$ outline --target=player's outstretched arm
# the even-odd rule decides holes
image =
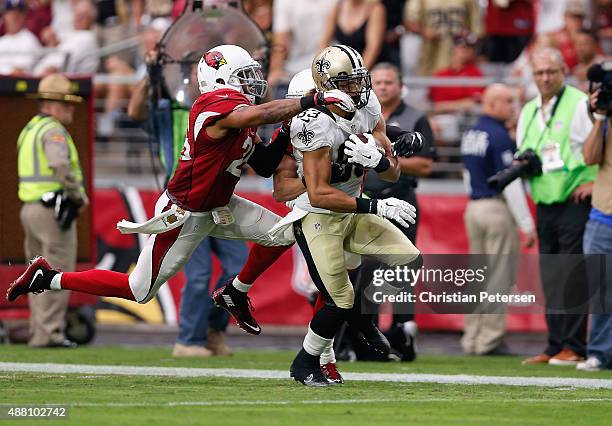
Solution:
[[[217,122],[216,126],[226,129],[255,127],[266,124],[272,124],[287,120],[305,110],[323,105],[335,105],[348,112],[353,112],[355,109],[352,99],[346,94],[338,90],[334,90],[326,92],[318,92],[313,95],[305,96],[299,99],[289,99],[275,100],[261,105],[247,106],[236,110]]]

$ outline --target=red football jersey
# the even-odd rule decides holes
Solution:
[[[240,105],[251,105],[250,101],[242,94],[232,89],[221,89],[202,94],[195,102],[190,112],[186,139],[175,173],[168,185],[169,198],[180,207],[189,211],[200,212],[227,205],[236,185],[240,178],[242,168],[254,150],[254,137],[256,128],[230,130],[225,137],[217,139],[210,137],[205,129],[233,111]]]

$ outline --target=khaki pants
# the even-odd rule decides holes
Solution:
[[[332,301],[340,308],[349,309],[354,305],[354,290],[348,276],[345,260],[344,251],[361,255],[369,255],[388,266],[406,265],[418,257],[419,251],[402,232],[389,221],[372,214],[337,213],[331,214],[308,213],[301,221],[295,224],[294,231],[296,239],[306,259],[311,277],[325,298]]]
[[[515,256],[503,256],[519,253],[519,240],[516,224],[505,202],[501,199],[493,198],[490,199],[474,200],[469,202],[464,216],[464,220],[470,244],[470,252],[474,254],[488,254],[501,256],[490,256],[488,264],[488,270],[493,272],[488,275],[487,288],[490,293],[498,292],[507,294],[516,276],[517,265]],[[500,313],[474,314],[465,315],[464,322],[464,334],[461,341],[464,352],[471,354],[484,354],[501,344],[506,330],[506,314],[504,308]]]
[[[53,209],[47,208],[38,202],[24,204],[20,213],[20,217],[25,234],[24,246],[26,257],[30,259],[37,256],[44,256],[49,262],[51,266],[68,272],[75,271],[77,244],[76,221],[68,231],[62,231],[53,217]],[[59,343],[64,340],[65,318],[70,291],[48,291],[40,294],[29,294],[30,320],[30,327],[31,337],[28,345],[35,346],[44,346],[55,343]]]

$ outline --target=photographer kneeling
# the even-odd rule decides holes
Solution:
[[[610,95],[612,78],[603,87],[591,94],[590,102],[593,113],[594,125],[583,148],[584,163],[591,165],[599,165],[599,170],[593,189],[592,206],[584,237],[584,254],[603,255],[586,258],[588,267],[594,261],[593,268],[588,268],[589,279],[595,280],[595,287],[599,287],[598,278],[604,280],[602,290],[596,299],[591,311],[589,337],[587,349],[587,360],[578,364],[576,369],[586,371],[598,371],[605,368],[612,368],[612,315],[610,314],[612,306],[612,147],[612,134],[609,129],[612,124],[609,117],[612,106]],[[603,277],[597,276],[597,271],[602,270],[601,261],[605,262],[605,273]],[[601,70],[601,65],[594,65],[592,69],[597,67]],[[611,78],[612,72],[608,71]],[[591,277],[591,273],[596,276]]]
[[[590,212],[590,198],[597,168],[585,164],[582,154],[582,149],[592,128],[588,112],[588,98],[585,93],[565,83],[565,66],[560,52],[556,49],[544,48],[534,52],[532,56],[533,75],[540,95],[526,104],[521,112],[517,132],[517,146],[521,154],[533,149],[542,162],[542,175],[529,177],[532,197],[537,206],[537,233],[539,238],[541,279],[546,301],[546,319],[548,330],[548,345],[543,353],[526,360],[522,364],[574,365],[584,359],[586,343],[587,314],[570,310],[587,299],[587,286],[583,262],[571,269],[572,274],[570,280],[564,267],[574,257],[570,256],[550,256],[582,254],[584,229]]]

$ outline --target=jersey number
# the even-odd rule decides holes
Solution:
[[[240,178],[241,174],[241,170],[244,165],[248,160],[254,151],[255,147],[253,143],[251,136],[247,137],[242,146],[243,152],[242,158],[234,160],[230,164],[227,168],[226,171],[235,176]]]

